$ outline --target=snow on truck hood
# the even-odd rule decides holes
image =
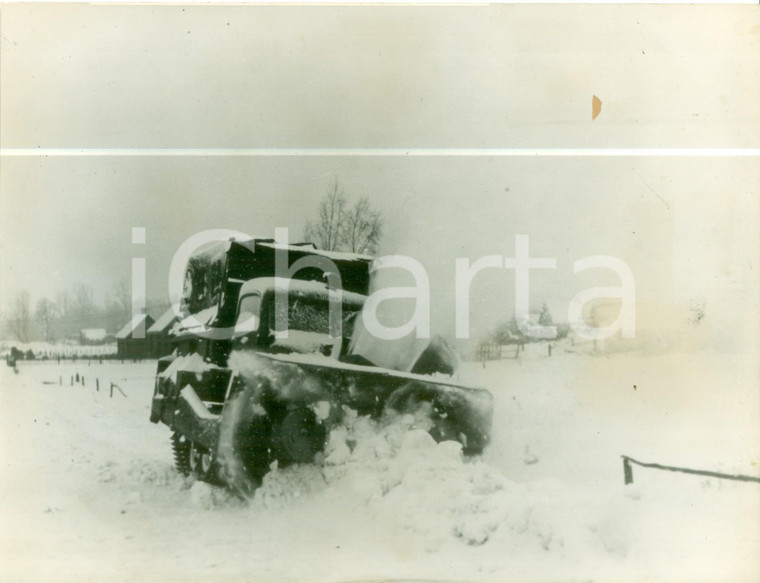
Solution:
[[[344,290],[336,290],[329,288],[324,282],[309,280],[302,280],[274,277],[260,277],[249,280],[243,284],[240,290],[240,297],[247,294],[259,293],[263,295],[267,291],[273,289],[328,299],[326,298],[331,294],[336,294],[339,292],[344,302],[357,303],[362,304],[367,298],[367,296],[357,293]]]
[[[336,341],[328,335],[323,333],[298,330],[288,330],[288,338],[275,336],[274,342],[274,346],[285,348],[298,353],[317,353],[324,345],[330,345]],[[276,334],[272,330],[271,334]]]
[[[370,366],[342,362],[318,353],[302,354],[295,353],[285,354],[275,354],[259,352],[233,351],[230,357],[230,368],[234,369],[236,365],[241,363],[240,359],[250,354],[254,356],[291,364],[315,366],[323,368],[329,368],[344,371],[351,371],[383,376],[389,376],[422,382],[477,391],[487,390],[482,387],[471,383],[461,381],[455,376],[450,376],[439,373],[428,375],[417,374]]]

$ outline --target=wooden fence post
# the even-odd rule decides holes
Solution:
[[[624,476],[624,484],[627,485],[633,483],[633,473],[631,464],[629,458],[623,456]]]
[[[642,462],[626,456],[622,456],[624,464],[625,484],[633,483],[632,465],[635,464],[647,468],[697,475],[739,481],[760,483],[760,477],[756,476],[729,474],[705,470],[662,465],[662,464]]]
[[[99,380],[100,379],[96,378],[96,391],[99,391]]]
[[[112,382],[110,385],[110,395],[111,399],[113,395],[113,388],[114,386]]]

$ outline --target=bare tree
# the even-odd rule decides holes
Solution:
[[[74,293],[73,310],[81,325],[86,325],[97,313],[97,306],[94,297],[94,290],[88,285],[84,284],[80,284],[75,287]]]
[[[131,317],[132,301],[132,294],[129,282],[126,278],[121,278],[113,290],[113,311],[117,313],[120,320],[122,321],[126,321]]]
[[[367,197],[360,198],[355,204],[351,205],[336,179],[320,203],[318,219],[308,222],[304,230],[304,238],[314,242],[321,248],[327,250],[348,251],[358,253],[376,253],[382,233],[382,217],[380,211],[373,209]]]
[[[32,333],[32,322],[30,304],[30,296],[28,292],[22,291],[15,296],[11,304],[9,317],[7,320],[8,329],[14,338],[23,343],[30,342]]]
[[[62,338],[72,334],[75,330],[76,326],[74,310],[74,304],[70,291],[63,289],[57,292],[54,305],[55,306],[56,318],[53,335],[57,338]]]
[[[382,231],[382,218],[380,212],[372,208],[367,197],[362,197],[347,211],[343,226],[342,237],[345,250],[357,253],[367,253],[372,254],[376,253]]]
[[[35,312],[35,318],[40,325],[44,334],[45,341],[49,342],[52,338],[52,326],[56,317],[56,309],[55,304],[46,298],[42,298],[37,302]]]
[[[320,203],[318,219],[308,222],[304,230],[305,239],[312,241],[322,249],[331,251],[340,249],[342,241],[342,227],[346,212],[347,201],[344,192],[336,179]]]
[[[69,292],[66,290],[61,290],[56,295],[55,306],[58,316],[63,319],[71,317],[73,308]]]

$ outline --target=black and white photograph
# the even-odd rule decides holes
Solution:
[[[653,582],[755,583],[760,580],[760,17],[757,4],[175,3],[2,3],[0,20],[0,583],[515,582]]]

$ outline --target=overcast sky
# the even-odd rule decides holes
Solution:
[[[631,147],[754,148],[760,147],[760,20],[756,6],[550,5],[467,7],[102,6],[5,4],[0,10],[0,145],[4,148],[135,148],[133,157],[4,157],[0,159],[1,306],[20,290],[29,290],[35,299],[82,282],[94,286],[101,298],[129,273],[131,256],[147,256],[149,296],[163,297],[170,258],[183,240],[201,230],[224,227],[268,237],[285,225],[295,240],[335,176],[351,196],[367,196],[384,213],[387,229],[380,252],[413,254],[428,267],[442,305],[451,299],[454,258],[514,253],[514,234],[530,234],[533,255],[558,258],[557,272],[535,273],[535,298],[561,314],[570,298],[585,286],[614,283],[602,274],[572,275],[572,261],[599,254],[620,256],[632,267],[642,301],[686,304],[696,296],[725,303],[739,297],[757,304],[759,171],[757,158],[291,157],[152,157],[138,154],[144,148],[609,148]],[[481,324],[493,322],[492,312],[513,304],[512,278],[505,272],[478,279],[473,298],[483,306]],[[132,226],[147,228],[146,245],[131,245]],[[602,115],[591,121],[591,95],[602,99]]]

